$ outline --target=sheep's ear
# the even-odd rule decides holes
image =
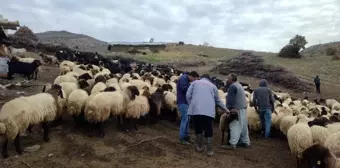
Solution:
[[[58,85],[59,84],[54,84],[52,88],[57,90],[58,92],[58,96],[60,96],[63,100],[65,96],[64,95],[62,91],[62,86]]]
[[[42,90],[42,92],[46,92],[46,86],[45,84]]]

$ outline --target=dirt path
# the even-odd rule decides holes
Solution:
[[[5,160],[0,157],[0,168],[40,168],[44,167],[59,168],[68,168],[91,167],[102,168],[113,167],[117,168],[124,167],[137,167],[141,168],[148,167],[153,168],[164,167],[191,167],[195,168],[206,167],[245,168],[245,167],[260,168],[280,168],[295,167],[295,159],[291,156],[286,140],[273,139],[267,142],[259,138],[257,134],[251,135],[252,148],[248,149],[238,149],[234,151],[227,151],[219,148],[220,144],[221,135],[216,124],[214,131],[214,147],[215,155],[210,158],[203,153],[196,153],[193,146],[183,146],[177,143],[178,131],[178,124],[166,122],[162,122],[156,125],[148,126],[140,126],[138,131],[130,133],[123,133],[116,130],[115,125],[115,121],[108,121],[106,124],[106,130],[107,134],[104,138],[88,137],[85,130],[78,130],[74,128],[74,124],[71,119],[67,119],[64,124],[51,130],[51,142],[45,143],[42,139],[41,126],[34,126],[32,134],[22,138],[22,148],[37,144],[41,145],[41,149],[37,152],[27,153],[21,156],[17,156],[13,145],[10,142],[9,149],[10,158]],[[19,96],[21,96],[15,92],[24,91],[24,95],[28,95],[40,92],[44,83],[49,82],[53,82],[58,73],[57,68],[53,67],[43,67],[38,81],[33,81],[34,84],[41,85],[23,89],[19,89],[12,91],[2,91],[1,101],[4,102]],[[164,136],[164,137],[134,145],[142,140],[155,138],[159,136]],[[8,80],[0,80],[0,84],[8,83]],[[14,80],[21,81],[22,79],[18,77]]]

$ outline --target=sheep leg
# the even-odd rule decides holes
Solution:
[[[225,130],[221,130],[222,134],[221,146],[222,144],[223,146],[225,134]]]
[[[135,130],[138,130],[137,123],[138,119],[132,119],[133,121],[133,123]]]
[[[9,154],[8,153],[8,138],[6,138],[6,139],[3,143],[3,149],[2,153],[4,158],[8,158]]]
[[[29,133],[32,133],[32,129],[33,125],[29,125],[27,129]]]
[[[80,128],[80,122],[78,116],[74,115],[73,114],[73,119],[75,123],[76,127],[76,128]]]
[[[44,131],[44,140],[45,142],[49,142],[50,140],[48,133],[49,135],[49,126],[47,122],[43,122],[42,124]]]
[[[89,132],[88,136],[91,137],[93,136],[93,127],[94,123],[90,123],[89,126],[88,132]]]
[[[103,138],[105,136],[104,127],[104,122],[100,122],[99,125],[100,132],[100,136]]]
[[[20,155],[24,154],[23,153],[23,152],[20,146],[20,134],[18,134],[15,139],[14,144],[15,144],[16,152]]]

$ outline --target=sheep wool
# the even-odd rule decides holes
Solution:
[[[81,114],[82,110],[85,106],[86,100],[87,100],[89,96],[87,92],[81,89],[76,89],[78,90],[74,90],[69,96],[67,102],[67,110],[70,115],[74,115],[77,116]]]
[[[16,135],[23,133],[27,129],[30,124],[38,124],[44,121],[52,121],[55,119],[57,110],[56,102],[54,98],[51,94],[45,93],[40,93],[35,95],[26,97],[22,97],[16,98],[4,104],[1,109],[0,116],[0,134],[6,134],[7,138],[11,140],[15,139]]]
[[[313,137],[313,142],[315,143],[324,144],[325,141],[330,134],[329,133],[327,128],[320,126],[315,125],[311,127],[311,129]]]
[[[301,123],[297,123],[290,127],[287,133],[287,137],[290,150],[292,154],[298,158],[302,158],[301,157],[302,152],[313,144],[313,137],[312,132],[310,128],[307,124]]]
[[[334,123],[326,125],[327,128],[330,134],[337,132],[340,132],[340,123]]]
[[[139,90],[146,86],[149,87],[146,82],[143,81],[138,79],[134,79],[130,81],[130,83],[138,88]]]
[[[63,82],[72,82],[77,83],[78,81],[76,77],[71,75],[62,75],[60,76],[59,76],[55,79],[53,84],[59,84]]]
[[[107,79],[106,83],[108,86],[115,83],[118,84],[118,79],[116,78],[112,78],[108,80]]]
[[[97,93],[102,91],[105,90],[106,86],[107,87],[105,83],[101,82],[97,82],[99,83],[95,84],[91,91],[91,94]]]
[[[61,62],[59,66],[60,67],[67,66],[71,69],[69,70],[73,70],[73,69],[76,64],[75,63],[67,60],[65,60]]]
[[[288,116],[284,116],[281,120],[280,124],[280,128],[281,132],[285,135],[287,135],[287,130],[288,132],[289,128],[295,124],[296,124],[297,120],[297,116],[296,116],[286,115]]]
[[[65,94],[65,95],[66,100],[73,91],[78,89],[79,88],[77,83],[69,82],[63,82],[59,84],[62,88]]]
[[[325,148],[326,147],[332,152],[336,154],[338,154],[340,151],[340,132],[335,132],[337,133],[333,133],[328,136],[324,143]]]
[[[254,107],[252,107],[248,106],[247,109],[247,113],[248,123],[250,130],[257,131],[261,131],[261,127],[262,128],[259,115],[256,111]]]
[[[176,105],[177,99],[177,98],[175,94],[169,91],[165,91],[164,94],[164,98],[166,106],[171,110],[173,110],[177,108],[177,103]]]

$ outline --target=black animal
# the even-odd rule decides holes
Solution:
[[[26,76],[28,80],[31,80],[32,77],[35,76],[35,79],[37,79],[37,72],[38,74],[37,68],[41,65],[42,65],[40,61],[39,60],[35,60],[31,63],[22,62],[12,59],[12,60],[8,62],[8,67],[9,71],[8,74],[8,79],[13,79],[12,75],[15,74],[22,74]]]

